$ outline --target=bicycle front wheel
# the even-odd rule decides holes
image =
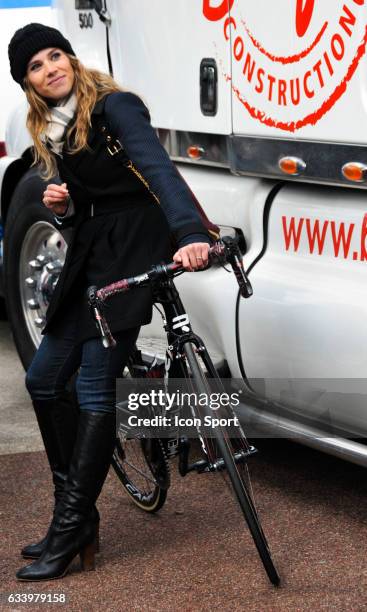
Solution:
[[[202,436],[202,444],[207,455],[208,462],[214,465],[219,465],[218,469],[224,468],[222,472],[228,479],[232,490],[237,500],[250,532],[268,577],[272,584],[276,586],[280,585],[280,578],[273,562],[269,546],[262,527],[255,504],[247,463],[247,459],[251,448],[240,425],[238,425],[229,432],[225,426],[215,427],[213,439]],[[191,373],[190,383],[195,392],[207,394],[208,398],[213,390],[204,372],[205,366],[205,361],[201,362],[201,358],[197,357],[191,344],[185,344],[184,351]],[[224,389],[219,378],[215,380],[215,393]],[[223,409],[229,418],[234,416],[233,409],[227,406]],[[203,410],[205,415],[213,416],[209,408],[204,406]]]

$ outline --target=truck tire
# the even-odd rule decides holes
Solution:
[[[5,300],[1,297],[0,298],[0,320],[7,320],[7,316],[5,304]]]
[[[64,263],[67,246],[66,238],[53,226],[53,216],[42,203],[42,197],[46,184],[39,176],[35,168],[27,171],[18,184],[11,199],[5,224],[4,245],[4,280],[6,305],[9,321],[18,353],[23,365],[27,369],[42,338],[41,332],[45,322],[45,317],[49,302]]]

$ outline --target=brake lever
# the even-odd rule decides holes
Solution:
[[[97,287],[92,286],[87,289],[88,304],[91,310],[92,315],[96,323],[96,326],[100,333],[102,338],[102,343],[105,348],[116,348],[116,342],[110,330],[109,326],[105,317],[102,311],[103,303],[97,296]]]
[[[236,240],[229,236],[221,238],[225,248],[227,259],[232,268],[239,286],[241,297],[248,298],[253,295],[253,289],[244,269],[242,256]]]

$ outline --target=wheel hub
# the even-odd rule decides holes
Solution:
[[[37,295],[39,298],[39,302],[47,309],[51,300],[51,298],[59,278],[62,267],[62,263],[58,260],[55,261],[60,265],[60,271],[55,272],[51,272],[47,270],[47,266],[44,267],[40,275],[36,290]]]
[[[41,331],[46,321],[46,312],[60,275],[65,259],[67,244],[63,237],[51,223],[43,221],[39,221],[30,227],[26,235],[21,249],[19,271],[19,281],[22,309],[28,330],[34,344],[38,346],[41,340]]]

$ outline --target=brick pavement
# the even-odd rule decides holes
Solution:
[[[121,490],[118,480],[111,471],[99,502],[101,514],[101,550],[95,572],[82,573],[77,564],[64,579],[45,583],[24,584],[15,581],[14,572],[23,563],[18,552],[24,543],[43,535],[49,519],[52,502],[49,476],[44,453],[38,452],[0,456],[1,481],[0,486],[2,539],[0,576],[2,592],[43,592],[66,593],[68,603],[63,609],[70,611],[201,611],[291,612],[311,610],[354,611],[367,610],[366,512],[367,476],[363,469],[285,442],[268,441],[262,444],[262,452],[252,460],[253,479],[264,526],[282,577],[282,588],[276,589],[269,584],[259,562],[251,540],[218,476],[190,475],[184,479],[174,477],[167,503],[157,515],[149,516],[135,508]],[[55,610],[62,606],[12,606],[1,603],[1,610]]]

